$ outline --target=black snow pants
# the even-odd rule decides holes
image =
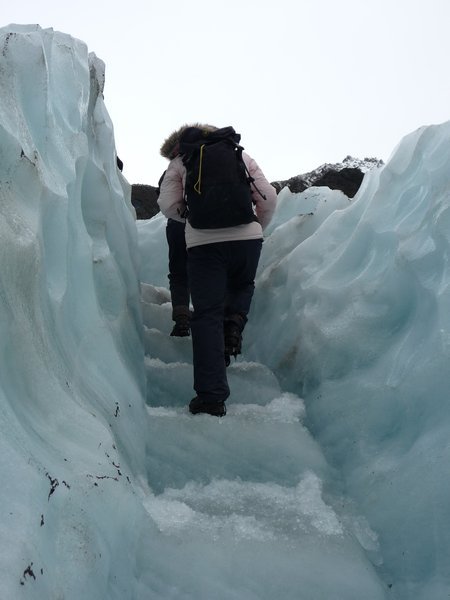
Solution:
[[[228,316],[237,314],[241,316],[245,325],[254,292],[254,281],[262,247],[262,239],[251,239],[207,244],[188,248],[188,276],[194,312],[191,324],[193,348],[194,388],[198,397],[208,402],[223,401],[228,397],[230,392],[227,380],[224,356],[224,319]]]

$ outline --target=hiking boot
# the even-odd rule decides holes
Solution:
[[[175,324],[170,335],[178,337],[185,337],[190,335],[190,322],[191,314],[189,308],[184,306],[177,306],[173,308],[172,314],[172,318]]]
[[[237,357],[238,354],[241,354],[242,342],[242,332],[245,322],[243,318],[239,315],[234,315],[231,317],[226,319],[224,323],[224,342],[225,350],[224,348],[225,362],[226,366],[230,365],[231,356]]]
[[[208,414],[213,416],[222,417],[226,415],[226,406],[224,401],[212,401],[202,400],[198,397],[194,397],[191,401],[189,405],[189,411],[193,414],[197,414],[201,413]]]

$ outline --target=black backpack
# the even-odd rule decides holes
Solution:
[[[198,229],[211,229],[229,227],[249,223],[258,220],[253,210],[253,203],[250,185],[252,181],[242,157],[243,148],[239,145],[240,137],[231,126],[212,131],[204,130],[197,127],[187,127],[180,136],[180,153],[186,169],[185,197],[186,207],[186,216],[191,226]]]

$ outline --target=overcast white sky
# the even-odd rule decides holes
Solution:
[[[3,1],[0,26],[16,23],[34,23],[68,33],[81,40],[106,63],[105,102],[114,124],[117,150],[125,165],[124,174],[131,183],[156,184],[167,163],[159,154],[160,145],[167,135],[186,122],[201,121],[221,126],[232,125],[242,134],[242,144],[261,166],[269,180],[284,179],[313,169],[325,162],[340,162],[348,153],[358,158],[375,157],[386,160],[403,136],[423,125],[450,120],[449,34],[450,0],[227,0],[79,0],[70,3],[63,0],[20,0],[16,6]]]

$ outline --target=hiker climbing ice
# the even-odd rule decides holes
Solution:
[[[232,127],[217,128],[210,125],[195,124],[191,126],[186,125],[171,134],[162,145],[161,152],[170,162],[161,185],[158,203],[163,214],[169,219],[185,224],[185,239],[187,251],[187,270],[191,297],[194,310],[191,322],[195,397],[189,404],[189,412],[224,416],[227,412],[225,402],[230,393],[226,372],[231,359],[241,353],[243,331],[246,324],[254,290],[254,281],[262,246],[264,228],[269,224],[276,206],[276,192],[257,164],[239,145],[240,137]]]

